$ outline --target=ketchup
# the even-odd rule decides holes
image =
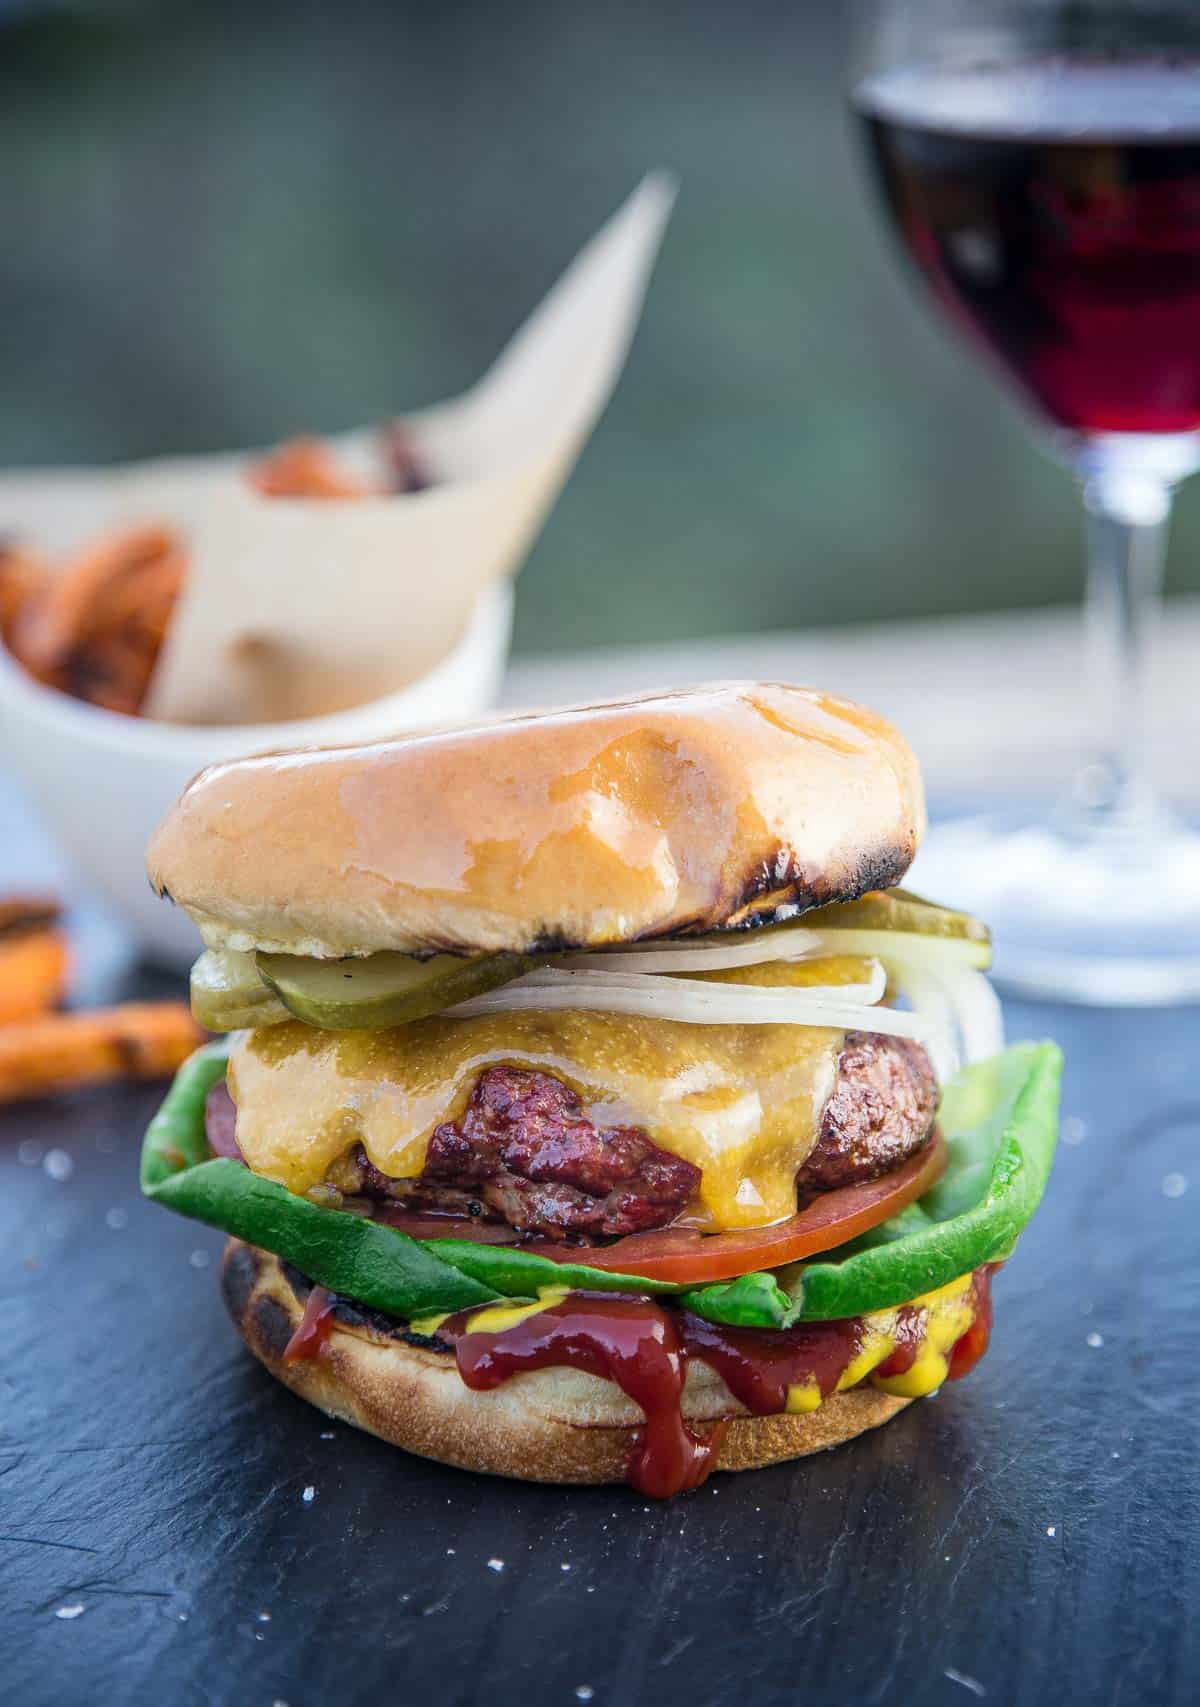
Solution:
[[[321,1286],[313,1285],[309,1293],[301,1319],[288,1342],[283,1354],[283,1362],[289,1363],[318,1357],[334,1325],[334,1312],[337,1300],[335,1295]]]
[[[683,1318],[686,1350],[715,1369],[736,1399],[754,1415],[776,1414],[787,1410],[789,1386],[816,1384],[824,1399],[836,1388],[838,1380],[861,1348],[862,1318],[804,1325],[788,1330],[735,1329],[688,1315]]]
[[[437,1333],[455,1344],[459,1373],[465,1385],[477,1391],[495,1388],[516,1373],[547,1367],[573,1367],[612,1381],[644,1412],[645,1423],[637,1432],[627,1475],[634,1489],[650,1497],[664,1498],[699,1485],[713,1466],[725,1428],[719,1424],[706,1439],[693,1431],[684,1420],[681,1407],[688,1355],[676,1317],[649,1300],[604,1294],[577,1293],[501,1332],[468,1332],[469,1313],[442,1324]]]
[[[816,1385],[823,1398],[829,1396],[862,1347],[862,1318],[805,1324],[786,1330],[741,1329],[712,1323],[682,1311],[667,1309],[649,1299],[612,1294],[577,1292],[501,1331],[470,1331],[471,1310],[446,1319],[436,1333],[454,1346],[460,1378],[472,1390],[490,1390],[519,1373],[550,1367],[573,1367],[613,1382],[642,1410],[646,1421],[636,1432],[627,1475],[632,1486],[645,1496],[663,1498],[701,1485],[715,1463],[727,1425],[721,1421],[701,1436],[682,1417],[682,1400],[689,1357],[696,1357],[713,1367],[745,1410],[756,1416],[786,1412],[789,1387]],[[973,1275],[974,1320],[949,1353],[949,1379],[964,1376],[986,1349],[990,1324],[990,1267]],[[896,1349],[874,1372],[886,1377],[907,1373],[919,1352],[925,1312],[912,1305],[896,1311]]]
[[[897,1310],[893,1334],[896,1344],[893,1353],[877,1366],[873,1373],[883,1378],[897,1377],[906,1374],[912,1367],[919,1352],[922,1332],[922,1312],[906,1304]]]
[[[975,1312],[971,1325],[955,1344],[950,1353],[948,1361],[948,1380],[957,1380],[970,1373],[988,1348],[993,1317],[991,1290],[992,1276],[999,1264],[989,1264],[975,1271],[972,1281],[972,1296]]]

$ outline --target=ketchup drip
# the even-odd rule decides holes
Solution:
[[[972,1281],[972,1296],[975,1312],[971,1325],[955,1344],[950,1353],[948,1361],[948,1380],[958,1380],[970,1372],[988,1348],[993,1317],[991,1290],[992,1276],[999,1264],[989,1264],[975,1271]]]
[[[318,1357],[333,1327],[336,1296],[321,1286],[313,1285],[309,1293],[302,1316],[283,1353],[283,1362],[289,1363]]]
[[[644,1413],[645,1423],[637,1432],[628,1471],[630,1485],[649,1497],[664,1498],[699,1485],[713,1466],[725,1428],[719,1423],[706,1440],[692,1431],[683,1419],[681,1404],[688,1356],[675,1317],[649,1300],[579,1292],[501,1332],[469,1332],[468,1314],[444,1322],[437,1333],[455,1344],[459,1373],[466,1386],[475,1390],[494,1389],[514,1374],[546,1367],[572,1367],[614,1382]]]
[[[439,1325],[438,1337],[453,1344],[463,1384],[474,1390],[494,1389],[515,1374],[550,1367],[572,1367],[614,1382],[644,1413],[645,1423],[636,1433],[628,1473],[631,1486],[644,1495],[663,1498],[698,1486],[714,1466],[727,1424],[718,1422],[705,1438],[690,1429],[681,1412],[688,1360],[693,1355],[713,1367],[745,1410],[756,1416],[786,1412],[789,1387],[814,1385],[828,1398],[862,1347],[863,1319],[804,1324],[788,1330],[741,1329],[715,1324],[642,1298],[579,1291],[501,1331],[471,1331],[472,1312],[462,1312]],[[971,1294],[976,1317],[949,1354],[949,1379],[964,1376],[986,1349],[991,1318],[989,1266],[974,1273]],[[925,1310],[906,1304],[895,1313],[896,1349],[874,1372],[885,1377],[907,1373],[918,1355],[925,1323]]]

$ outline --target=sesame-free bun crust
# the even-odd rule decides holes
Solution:
[[[222,1289],[229,1312],[250,1349],[281,1382],[326,1413],[418,1455],[466,1469],[531,1481],[572,1484],[623,1482],[642,1413],[613,1384],[576,1370],[551,1368],[516,1376],[492,1391],[472,1392],[460,1380],[453,1355],[386,1336],[369,1326],[336,1322],[318,1358],[284,1364],[282,1354],[303,1308],[277,1257],[230,1239],[222,1264]],[[732,1417],[715,1467],[724,1471],[757,1468],[835,1446],[890,1419],[910,1402],[864,1386],[833,1396],[810,1415],[747,1416],[709,1366],[690,1362],[683,1413],[694,1426]]]
[[[898,882],[911,863],[925,821],[916,759],[900,735],[879,717],[847,701],[790,685],[737,683],[549,714],[501,719],[469,730],[239,760],[209,768],[194,780],[154,836],[147,855],[151,882],[193,916],[210,943],[329,957],[386,950],[486,952],[577,947],[706,930],[771,916],[781,904],[820,905]]]

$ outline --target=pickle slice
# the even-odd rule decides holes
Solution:
[[[277,1024],[292,1018],[287,1009],[259,975],[253,954],[226,950],[208,950],[193,964],[190,980],[191,1009],[197,1022],[209,1031],[219,1032]]]
[[[970,915],[945,908],[903,889],[898,888],[886,891],[871,891],[852,902],[831,904],[813,910],[786,924],[819,930],[838,929],[888,930],[910,934],[991,943],[990,931],[984,923]]]
[[[422,960],[397,952],[382,952],[366,957],[329,960],[259,952],[255,958],[261,976],[293,1016],[321,1029],[379,1028],[400,1025],[433,1015],[517,978],[533,964],[527,957],[509,953],[472,957],[441,954]]]
[[[799,917],[765,928],[780,931],[807,930],[820,937],[822,948],[839,953],[874,954],[886,964],[901,954],[911,960],[952,958],[963,967],[985,971],[992,962],[991,934],[986,924],[970,915],[947,909],[901,888],[888,891],[871,891],[855,901],[814,908]]]

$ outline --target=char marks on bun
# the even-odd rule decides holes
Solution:
[[[852,702],[804,688],[776,684],[730,683],[366,745],[262,756],[214,766],[196,778],[159,828],[147,854],[151,882],[193,916],[211,944],[331,957],[381,951],[540,952],[694,933],[764,922],[787,910],[844,901],[901,881],[924,829],[923,792],[914,755],[892,726]]]

